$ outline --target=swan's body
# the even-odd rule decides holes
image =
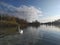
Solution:
[[[23,34],[23,30],[19,30],[19,33],[22,34]]]

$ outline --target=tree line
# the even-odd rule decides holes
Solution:
[[[34,26],[38,26],[40,24],[37,20],[33,22],[28,22],[27,20],[21,19],[17,17],[8,15],[7,14],[3,14],[1,15],[0,13],[0,26],[1,24],[4,25],[9,25],[10,27],[10,25],[14,26],[18,25],[22,26],[26,26],[30,25],[31,27],[31,25]]]

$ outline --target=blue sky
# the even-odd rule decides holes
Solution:
[[[55,20],[60,19],[60,0],[0,0],[0,11],[1,9],[0,13],[3,12],[4,14],[4,11],[8,13],[9,11],[9,14],[13,14],[13,15],[27,20],[31,22],[32,21],[39,20],[37,21],[44,22],[50,22]]]

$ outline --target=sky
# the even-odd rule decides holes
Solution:
[[[15,16],[26,20],[30,22],[37,20],[40,22],[44,22],[42,23],[47,22],[52,22],[52,21],[60,19],[60,0],[0,0],[0,13],[5,14],[7,14]]]

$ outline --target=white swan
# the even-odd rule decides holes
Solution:
[[[20,34],[23,34],[23,30],[20,29],[20,26],[18,26],[18,30]]]
[[[19,30],[19,33],[22,34],[23,34],[23,30]]]

